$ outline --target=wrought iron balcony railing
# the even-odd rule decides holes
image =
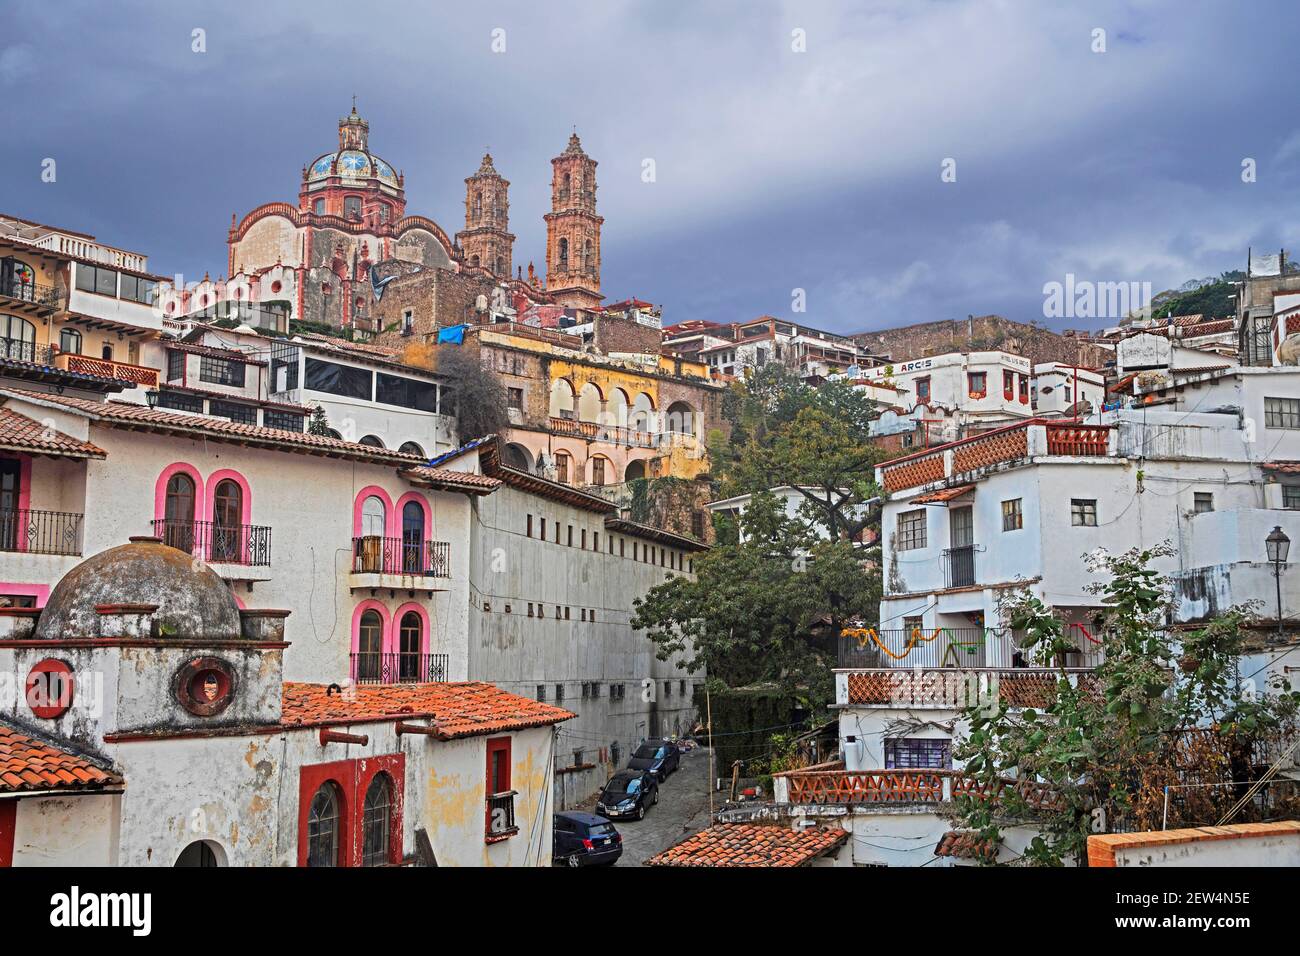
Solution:
[[[485,835],[488,842],[504,839],[519,831],[516,824],[514,803],[515,791],[502,793],[489,795],[486,801]]]
[[[56,308],[60,305],[58,291],[52,286],[33,282],[23,282],[13,278],[6,280],[0,279],[0,295],[8,299],[40,306]]]
[[[270,548],[271,528],[266,526],[240,525],[228,525],[216,522],[157,519],[152,522],[154,534],[166,544],[190,554],[207,562],[259,567],[270,566]]]
[[[447,654],[431,654],[412,652],[383,653],[375,652],[356,652],[351,655],[350,676],[355,683],[382,684],[443,682],[448,680],[449,658]]]
[[[363,573],[445,578],[450,576],[450,542],[423,541],[417,539],[374,536],[353,537],[353,573]]]
[[[4,358],[40,364],[49,364],[51,360],[50,350],[45,346],[39,346],[31,341],[4,337],[0,337],[0,358]]]
[[[83,514],[22,509],[18,510],[0,511],[0,551],[58,555],[80,556],[82,552]]]
[[[976,584],[976,564],[975,560],[976,548],[975,544],[943,550],[942,555],[942,562],[944,570],[946,588],[968,587]]]

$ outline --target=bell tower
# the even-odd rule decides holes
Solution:
[[[500,278],[509,278],[512,267],[512,253],[515,236],[508,232],[508,182],[495,170],[491,155],[486,153],[477,172],[466,179],[466,208],[465,229],[455,237],[463,252],[466,264],[484,267]]]
[[[585,154],[575,131],[563,153],[553,159],[552,210],[544,216],[547,226],[547,291],[555,294],[556,302],[567,307],[598,309],[603,297],[600,293],[600,234],[603,218],[596,214],[596,161]]]

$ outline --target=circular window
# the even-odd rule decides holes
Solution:
[[[218,658],[203,657],[192,660],[183,666],[177,675],[176,692],[178,700],[185,709],[197,716],[214,716],[224,711],[231,701],[234,681],[230,665]]]
[[[52,719],[62,716],[71,706],[74,690],[74,678],[71,666],[61,660],[47,659],[36,664],[28,674],[25,687],[26,701],[34,716],[39,718]]]
[[[282,283],[278,280],[272,282],[271,287],[271,293],[277,293],[281,292],[282,288]]]

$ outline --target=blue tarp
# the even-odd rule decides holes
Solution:
[[[455,344],[462,344],[465,331],[470,327],[466,324],[456,325],[457,326],[446,327],[439,330],[436,341],[438,345],[446,343]]]

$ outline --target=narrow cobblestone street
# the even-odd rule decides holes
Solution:
[[[649,858],[707,826],[709,822],[709,751],[703,747],[682,755],[678,770],[661,786],[659,800],[643,820],[616,823],[623,840],[624,851],[617,866],[640,866]]]

